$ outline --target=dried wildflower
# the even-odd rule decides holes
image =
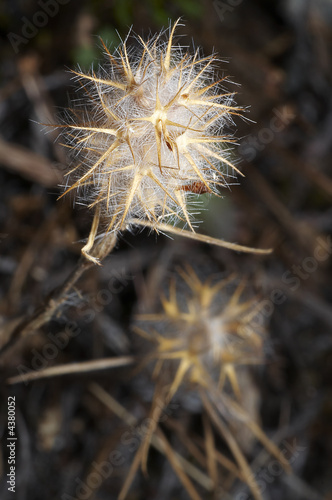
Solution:
[[[263,499],[241,448],[231,430],[235,423],[247,428],[281,463],[284,468],[289,471],[289,467],[280,451],[268,438],[260,427],[242,407],[240,386],[238,382],[237,371],[239,366],[264,362],[263,345],[265,332],[261,320],[260,310],[261,304],[256,298],[244,299],[245,282],[241,281],[229,295],[228,285],[234,284],[235,275],[214,284],[210,278],[202,282],[190,267],[186,271],[180,270],[180,274],[189,288],[189,293],[180,295],[176,290],[175,279],[170,283],[169,298],[161,297],[162,312],[158,314],[149,314],[139,315],[138,320],[145,322],[144,328],[135,326],[135,331],[151,343],[152,349],[145,361],[155,360],[154,376],[156,380],[156,395],[160,398],[161,391],[166,391],[165,406],[180,388],[196,387],[209,421],[223,437],[233,455],[238,467],[236,475],[248,484],[256,500]],[[150,440],[157,427],[157,422],[147,435],[138,452],[144,470],[146,466]],[[235,465],[226,461],[222,462],[233,474]],[[211,429],[210,437],[206,447],[211,446]],[[151,414],[157,410],[152,404]],[[229,390],[224,384],[229,380]],[[212,455],[216,456],[216,450],[212,451]]]
[[[235,281],[235,275],[213,284],[210,277],[203,283],[194,272],[189,266],[186,271],[180,270],[180,274],[189,287],[190,293],[179,297],[176,291],[176,281],[172,279],[168,298],[161,296],[161,302],[163,311],[159,314],[149,314],[139,315],[139,320],[147,322],[147,329],[136,328],[137,332],[150,340],[155,346],[151,356],[158,361],[155,376],[161,372],[164,361],[171,360],[178,362],[174,378],[169,391],[170,398],[175,394],[181,383],[185,380],[207,387],[209,377],[214,375],[220,391],[224,386],[226,379],[230,381],[234,393],[240,400],[240,391],[236,375],[236,366],[261,363],[263,359],[264,328],[261,323],[259,313],[261,305],[257,299],[243,299],[245,282],[241,281],[230,296],[227,287]]]
[[[64,194],[75,190],[79,201],[95,211],[95,218],[88,242],[82,251],[88,258],[95,260],[89,253],[102,220],[104,234],[126,230],[135,225],[147,226],[156,230],[174,232],[181,231],[172,225],[180,221],[189,228],[191,236],[195,237],[188,201],[197,200],[199,195],[206,193],[219,194],[219,187],[225,187],[239,170],[229,160],[228,144],[234,140],[223,133],[225,125],[232,121],[232,116],[240,114],[240,108],[233,105],[233,93],[224,92],[219,86],[224,79],[215,81],[214,64],[217,56],[201,57],[199,49],[192,56],[180,46],[172,45],[177,22],[170,28],[168,40],[164,41],[161,33],[146,42],[137,37],[138,46],[128,49],[126,40],[112,55],[103,43],[107,63],[96,72],[85,74],[80,71],[72,71],[86,93],[80,105],[70,113],[69,123],[62,126],[66,133],[68,147],[72,150],[75,165],[68,174],[68,183]],[[209,242],[244,251],[255,251],[249,248],[209,238]],[[184,231],[183,235],[188,236],[189,231]]]

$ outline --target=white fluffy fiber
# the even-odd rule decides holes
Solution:
[[[135,37],[135,46],[128,50],[126,41],[111,55],[105,47],[105,64],[99,67],[98,72],[86,75],[79,71],[74,73],[84,90],[84,98],[77,102],[65,129],[69,145],[73,152],[74,166],[69,176],[67,191],[76,189],[80,202],[92,207],[99,207],[107,223],[107,231],[120,230],[127,226],[132,218],[147,220],[156,224],[160,222],[173,223],[179,218],[191,227],[191,216],[187,210],[188,197],[195,198],[202,192],[218,192],[217,186],[226,186],[228,176],[234,177],[234,168],[229,161],[228,144],[230,137],[222,137],[224,127],[239,110],[232,106],[233,95],[222,92],[218,83],[215,83],[214,56],[202,58],[197,50],[192,56],[180,46],[173,46],[173,34],[177,23],[169,29],[167,41],[162,33],[145,43],[140,37]]]

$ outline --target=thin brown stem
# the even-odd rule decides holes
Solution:
[[[4,353],[21,339],[29,335],[34,333],[46,323],[52,319],[56,313],[67,301],[69,293],[75,286],[77,282],[86,271],[95,265],[93,261],[89,260],[82,255],[75,268],[61,287],[53,291],[49,296],[45,304],[39,307],[30,315],[25,315],[21,319],[14,321],[12,329],[9,326],[9,332],[3,331],[2,337],[5,337],[0,348],[0,355]],[[99,241],[91,251],[91,255],[101,261],[112,251],[116,243],[116,234],[112,233],[107,235]]]

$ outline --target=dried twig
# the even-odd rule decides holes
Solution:
[[[55,164],[51,162],[46,158],[20,145],[9,143],[0,138],[0,163],[4,166],[18,173],[24,177],[48,188],[58,186],[62,181],[62,173],[57,169]]]
[[[34,333],[46,323],[51,320],[57,311],[65,304],[68,299],[68,295],[85,271],[93,267],[96,264],[82,256],[79,260],[76,267],[64,283],[59,289],[52,292],[45,305],[41,306],[31,315],[23,317],[10,333],[6,337],[0,349],[0,354],[5,352],[21,338]],[[91,253],[96,258],[101,261],[111,252],[115,245],[116,241],[116,235],[111,233],[96,244]]]
[[[102,370],[130,365],[135,362],[135,358],[131,356],[122,356],[124,357],[109,358],[93,360],[85,362],[71,363],[64,365],[53,366],[43,370],[33,371],[24,375],[15,376],[8,379],[7,383],[11,385],[23,382],[26,382],[39,379],[70,374],[78,374]]]

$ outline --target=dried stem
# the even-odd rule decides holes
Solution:
[[[63,365],[49,367],[43,370],[33,371],[24,375],[15,376],[7,379],[7,383],[11,385],[23,382],[25,383],[32,380],[70,374],[78,374],[102,370],[130,365],[135,362],[135,358],[131,356],[123,356],[121,357],[100,359],[77,363],[71,363]]]
[[[197,494],[195,495],[193,488],[188,476],[192,478],[208,491],[212,491],[213,487],[213,482],[206,474],[188,461],[178,453],[172,450],[164,435],[158,427],[151,438],[151,445],[156,449],[167,456],[175,470],[178,475],[181,468],[180,477],[178,476],[191,495],[191,498],[199,499],[200,498]],[[140,422],[131,414],[117,401],[99,385],[95,383],[90,383],[89,388],[90,392],[129,426],[137,426]],[[132,466],[133,469],[137,470],[141,461],[143,448],[139,448],[140,453],[135,454],[135,462]],[[129,489],[131,482],[128,480],[126,491]]]
[[[204,235],[183,229],[163,223],[159,223],[155,224],[147,221],[146,220],[142,221],[138,219],[131,219],[130,222],[132,224],[150,228],[158,231],[172,234],[195,240],[201,242],[226,248],[231,250],[248,253],[257,254],[262,254],[264,255],[272,253],[273,249],[259,249],[245,246]]]
[[[13,322],[14,327],[4,334],[5,329],[2,335],[5,339],[0,348],[0,355],[7,351],[11,347],[20,339],[34,333],[46,323],[51,320],[55,314],[65,303],[68,299],[68,295],[82,275],[89,269],[96,264],[92,261],[87,259],[83,255],[79,260],[75,268],[62,286],[51,293],[45,305],[39,307],[30,315],[25,316],[17,322]],[[116,243],[116,234],[112,233],[100,240],[91,251],[91,255],[95,258],[101,261],[112,251]]]

